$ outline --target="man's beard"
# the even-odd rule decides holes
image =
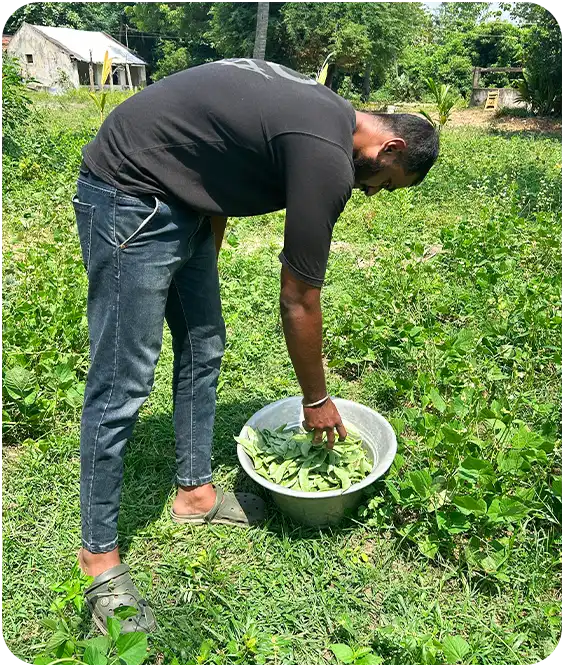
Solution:
[[[381,165],[379,158],[368,158],[364,156],[358,156],[353,159],[355,174],[355,183],[358,185],[363,182],[379,173],[383,168]]]

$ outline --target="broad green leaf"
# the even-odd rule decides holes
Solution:
[[[447,660],[451,664],[461,663],[470,650],[469,645],[463,637],[447,635],[442,642],[442,649]]]
[[[452,503],[463,513],[467,515],[474,514],[478,516],[487,513],[487,505],[485,501],[481,499],[477,499],[470,496],[465,496],[457,495],[452,498]]]
[[[142,664],[147,655],[147,635],[142,632],[131,632],[119,636],[116,642],[116,646],[120,660],[129,665],[138,665]]]
[[[35,386],[35,377],[32,372],[20,366],[15,366],[4,373],[3,387],[11,398],[15,400],[22,400],[24,397],[32,392]]]
[[[432,483],[432,479],[430,473],[426,470],[421,470],[419,471],[414,471],[409,473],[409,480],[410,484],[415,491],[422,499],[426,499],[430,494]]]
[[[120,622],[116,619],[112,617],[107,617],[107,628],[109,636],[113,639],[114,643],[120,635],[121,631],[121,626]]]
[[[107,655],[109,648],[109,637],[97,637],[86,641],[87,643],[83,659],[86,664],[91,665],[107,665]]]
[[[486,461],[469,456],[464,459],[458,470],[458,475],[464,479],[472,482],[476,482],[483,478],[487,478],[494,479],[495,477],[494,471],[491,464],[487,461]]]
[[[61,630],[57,630],[49,639],[44,649],[49,653],[53,652],[65,645],[68,639],[68,634]]]
[[[487,511],[487,515],[492,522],[507,522],[518,521],[524,518],[530,511],[528,507],[518,500],[511,498],[504,497],[502,498],[494,498]]]
[[[381,656],[375,654],[370,652],[354,660],[354,664],[359,665],[379,665],[383,664],[383,660],[382,660]]]
[[[552,491],[556,497],[558,497],[561,501],[562,495],[562,478],[563,477],[559,476],[553,478],[551,487]]]
[[[445,441],[454,444],[458,444],[464,441],[464,436],[455,429],[445,424],[441,428],[442,433]]]
[[[452,511],[450,512],[437,512],[437,521],[439,528],[446,530],[449,534],[459,534],[468,530],[471,526],[470,522],[467,518],[467,515],[460,512]]]
[[[124,605],[117,608],[114,612],[114,617],[121,621],[126,620],[134,616],[138,613],[138,609],[132,606],[126,606]]]
[[[427,535],[421,541],[417,541],[417,545],[422,554],[426,557],[430,559],[434,558],[438,551],[439,545],[438,540],[432,537]]]
[[[447,406],[445,402],[436,389],[432,388],[429,392],[429,395],[435,408],[441,413],[445,411]]]
[[[330,644],[329,648],[334,654],[338,661],[344,664],[352,664],[354,657],[354,651],[348,645],[344,644]]]

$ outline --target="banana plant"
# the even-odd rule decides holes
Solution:
[[[100,122],[103,122],[104,117],[104,113],[108,92],[103,89],[111,75],[112,60],[109,56],[107,49],[104,56],[104,60],[102,72],[101,86],[102,90],[99,96],[93,92],[89,92],[89,96],[92,98],[98,109],[100,114]]]
[[[319,84],[325,85],[326,80],[330,63],[330,59],[336,54],[333,52],[328,55],[323,63],[317,75],[316,79]]]
[[[439,84],[429,77],[425,82],[433,97],[437,106],[438,116],[438,125],[426,111],[420,109],[420,113],[440,131],[441,131],[450,118],[452,110],[459,98],[458,94],[451,90],[449,85]]]

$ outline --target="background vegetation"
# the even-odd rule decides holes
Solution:
[[[425,79],[431,78],[449,85],[467,99],[471,89],[473,67],[526,67],[527,94],[534,111],[558,113],[561,109],[561,34],[557,22],[548,11],[532,3],[500,3],[500,9],[493,11],[490,3],[442,3],[437,11],[431,12],[421,3],[283,3],[270,3],[266,50],[266,58],[314,75],[329,53],[334,54],[330,78],[332,87],[348,97],[383,102],[418,100],[425,96]],[[149,62],[152,78],[157,79],[184,68],[224,57],[252,57],[257,17],[257,3],[193,3],[31,3],[16,11],[7,23],[4,32],[14,32],[23,20],[33,23],[106,31],[138,51]],[[519,77],[512,74],[490,74],[483,77],[482,86],[517,86]]]

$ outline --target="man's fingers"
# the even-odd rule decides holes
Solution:
[[[334,445],[335,441],[335,436],[333,427],[331,427],[326,429],[327,439],[327,447],[328,449],[332,449]]]
[[[302,424],[303,429],[308,432],[311,432],[313,429],[313,427],[309,427],[306,421],[303,421]]]
[[[343,424],[339,424],[335,426],[339,435],[339,440],[343,441],[344,440],[345,440],[347,436],[347,432]]]
[[[319,444],[322,440],[323,434],[323,429],[317,428],[313,429],[315,431],[313,439],[313,443]]]

